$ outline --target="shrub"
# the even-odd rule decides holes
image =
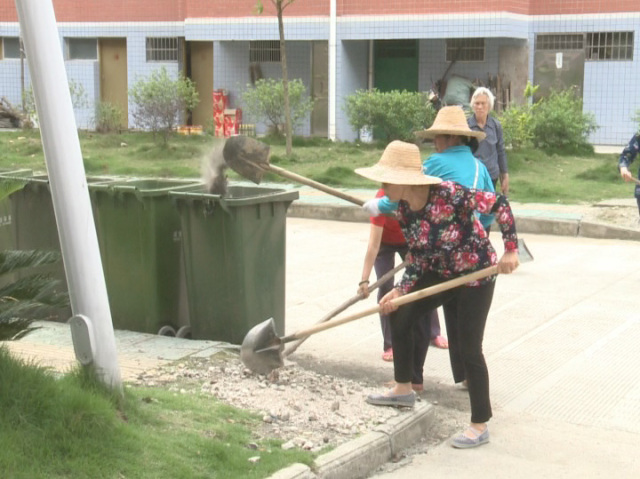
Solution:
[[[499,120],[503,128],[503,135],[505,146],[510,146],[513,148],[525,148],[531,146],[533,137],[533,130],[532,126],[533,120],[533,106],[528,104],[522,105],[513,105],[506,110],[499,116]]]
[[[122,124],[123,115],[121,110],[118,106],[108,102],[99,102],[96,107],[96,119],[95,123],[96,127],[96,131],[103,133],[110,133],[119,130]]]
[[[156,70],[147,78],[138,80],[129,91],[134,107],[132,114],[135,124],[154,133],[154,138],[158,132],[166,145],[170,136],[177,125],[182,114],[193,109],[199,102],[198,95],[194,83],[189,79],[181,75],[176,79],[170,78],[165,67]]]
[[[554,148],[566,151],[571,150],[581,150],[590,147],[588,136],[598,128],[593,113],[583,112],[583,103],[574,88],[561,91],[552,91],[549,96],[539,101],[536,105],[532,120],[533,146],[548,149]]]
[[[358,131],[364,127],[372,128],[377,136],[381,136],[387,141],[397,140],[414,141],[414,132],[431,126],[436,114],[435,110],[424,93],[394,90],[389,92],[381,92],[373,88],[373,90],[359,90],[354,94],[347,97],[345,105],[345,110],[351,126]]]
[[[254,85],[248,84],[247,89],[242,95],[243,107],[248,114],[269,126],[272,133],[281,136],[283,132],[282,128],[285,121],[284,90],[282,80],[268,79],[258,79]],[[292,129],[295,129],[312,110],[314,101],[306,95],[306,88],[300,79],[288,80],[288,87]]]
[[[38,122],[38,115],[36,107],[33,86],[29,84],[29,87],[23,91],[22,96],[25,114],[29,120],[25,123],[24,127],[28,129],[34,127]],[[73,80],[69,80],[68,85],[73,109],[75,110],[89,107],[89,101],[88,96],[82,84],[78,83]]]

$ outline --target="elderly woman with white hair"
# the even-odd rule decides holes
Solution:
[[[484,87],[479,87],[474,92],[471,99],[471,106],[474,114],[468,118],[468,124],[471,130],[482,132],[486,134],[486,138],[480,142],[478,148],[473,154],[483,162],[490,174],[494,187],[497,191],[497,183],[499,179],[501,192],[507,196],[509,192],[509,178],[502,126],[496,118],[490,115],[490,111],[493,109],[495,100],[492,92],[488,89]]]

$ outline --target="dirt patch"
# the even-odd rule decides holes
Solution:
[[[586,211],[583,219],[585,220],[609,224],[619,227],[635,230],[640,230],[640,216],[637,208],[624,206],[601,206],[593,205]]]
[[[388,379],[375,372],[360,367],[314,360],[311,356],[303,356],[266,376],[256,374],[245,368],[236,354],[223,353],[204,359],[189,359],[145,373],[136,380],[136,384],[152,387],[161,387],[184,394],[201,394],[210,395],[227,404],[257,413],[262,419],[262,429],[255,433],[260,437],[278,438],[283,441],[283,448],[299,448],[318,452],[328,446],[335,447],[366,433],[393,417],[408,413],[408,410],[373,406],[365,402],[366,395],[381,390]],[[418,395],[418,401],[429,401],[436,406],[436,420],[432,429],[423,440],[384,467],[389,470],[407,463],[414,453],[421,452],[449,437],[457,430],[463,429],[468,419],[468,394],[452,385],[426,381],[424,392]]]

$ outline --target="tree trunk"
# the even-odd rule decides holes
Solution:
[[[277,12],[279,31],[281,61],[283,88],[285,115],[285,123],[286,153],[288,157],[292,152],[292,131],[291,116],[288,83],[288,76],[286,52],[283,19],[283,0],[276,0],[275,3]]]

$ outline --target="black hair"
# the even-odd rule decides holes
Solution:
[[[466,143],[466,145],[470,147],[472,153],[476,152],[479,146],[479,142],[477,138],[473,137],[465,137],[467,138]]]

